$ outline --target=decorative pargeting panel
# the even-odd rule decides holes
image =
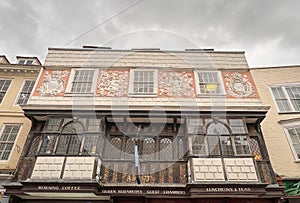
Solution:
[[[64,169],[63,179],[92,179],[95,171],[96,158],[94,157],[67,157],[65,165],[65,171]]]
[[[64,157],[37,157],[37,158],[33,172],[31,178],[34,179],[59,179],[61,175],[64,159]]]
[[[252,158],[224,158],[225,169],[226,171],[228,181],[248,181],[246,182],[253,181],[258,181],[258,180],[254,164]]]
[[[195,181],[224,181],[224,174],[223,169],[222,162],[221,158],[193,158],[192,161],[193,164],[194,178]]]

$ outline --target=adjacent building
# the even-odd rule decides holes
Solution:
[[[0,58],[0,178],[1,198],[5,190],[4,189],[1,184],[6,184],[10,182],[13,176],[26,139],[31,127],[31,121],[24,116],[22,108],[19,106],[26,104],[31,93],[36,79],[41,68],[41,64],[36,57],[17,57],[17,64],[11,64],[6,57],[2,55]]]
[[[138,202],[223,203],[277,203],[282,195],[283,187],[277,184],[260,125],[266,117],[269,107],[261,101],[243,52],[205,50],[165,51],[154,49],[113,50],[106,47],[85,47],[81,49],[72,49],[50,48],[42,70],[27,104],[22,106],[25,114],[32,122],[32,127],[28,137],[14,177],[14,182],[5,186],[12,202],[100,202],[134,203]]]
[[[271,107],[262,123],[262,130],[273,167],[275,171],[282,179],[286,188],[286,197],[291,202],[298,202],[300,198],[300,116],[300,66],[284,66],[280,67],[251,68],[251,72],[263,105],[269,106]]]

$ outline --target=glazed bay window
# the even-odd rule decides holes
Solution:
[[[130,160],[134,160],[134,147],[137,143],[141,162],[150,160],[154,161],[161,160],[169,161],[178,160],[182,159],[185,153],[184,137],[182,133],[175,134],[174,124],[169,123],[165,125],[166,124],[150,124],[144,123],[145,128],[140,129],[140,138],[137,137],[138,124],[128,124],[126,129],[120,130],[121,125],[116,123],[110,123],[110,131],[105,144],[105,159],[110,160],[119,160],[123,159]]]
[[[68,84],[66,91],[66,93],[77,94],[89,94],[87,93],[93,94],[95,91],[98,73],[98,70],[92,69],[72,69],[72,70]]]
[[[91,154],[89,155],[98,154],[102,147],[101,144],[102,143],[101,139],[103,132],[103,128],[102,124],[101,119],[95,118],[81,118],[77,120],[74,120],[70,118],[50,118],[47,123],[43,131],[42,136],[42,141],[40,149],[40,154],[47,154],[70,155],[84,155]]]
[[[16,104],[26,104],[28,100],[32,90],[35,83],[35,81],[33,80],[25,80],[23,84],[23,86],[19,94]]]
[[[8,89],[12,81],[13,80],[5,79],[0,79],[0,103],[1,103],[4,97],[5,96]]]
[[[191,151],[192,155],[197,156],[203,157],[210,156],[214,157],[217,156],[248,156],[255,155],[250,151],[251,144],[251,140],[247,134],[247,130],[243,119],[218,119],[218,121],[211,119],[207,118],[201,119],[203,118],[192,118],[188,120],[188,132],[190,141]]]
[[[195,79],[197,95],[224,95],[224,92],[221,77],[219,72],[213,71],[215,72],[201,71],[195,71],[194,73],[195,75]]]
[[[8,160],[11,153],[16,139],[19,132],[21,126],[18,124],[4,124],[1,131],[0,142],[0,160]]]
[[[157,70],[153,69],[131,69],[130,75],[129,94],[132,95],[157,95],[157,88],[158,90],[157,83],[158,78],[157,75]]]
[[[300,84],[297,84],[293,85],[289,85],[275,86],[271,87],[271,90],[279,112],[300,112]]]
[[[289,140],[291,147],[292,150],[296,160],[300,160],[300,126],[294,126],[296,127],[287,128],[286,131],[288,135]]]

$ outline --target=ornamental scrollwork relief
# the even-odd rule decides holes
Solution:
[[[248,97],[253,97],[257,96],[256,93],[254,86],[249,80],[249,79],[246,73],[242,73],[235,72],[231,73],[228,73],[224,74],[224,76],[226,83],[226,87],[227,91],[230,96],[239,98]]]
[[[129,79],[128,75],[128,71],[120,71],[114,70],[116,71],[100,71],[99,75],[100,75],[98,82],[97,88],[98,90],[98,94],[101,96],[105,96],[109,97],[118,96],[116,97],[126,96],[127,92],[128,80]]]
[[[67,79],[66,77],[68,76],[69,72],[67,71],[60,71],[56,70],[54,71],[46,71],[42,82],[40,86],[37,90],[38,93],[42,96],[57,96],[61,95],[64,91],[66,86]]]
[[[174,97],[194,97],[195,95],[193,89],[193,80],[192,73],[190,72],[160,72],[159,75],[159,95],[161,96]]]

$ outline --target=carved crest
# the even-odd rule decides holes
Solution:
[[[57,96],[61,94],[64,91],[66,82],[66,77],[68,74],[68,72],[66,71],[61,71],[55,70],[57,71],[46,71],[44,78],[41,85],[40,86],[37,90],[38,93],[43,96]]]
[[[226,87],[228,94],[234,97],[239,97],[237,98],[246,97],[255,97],[256,95],[256,93],[253,85],[249,80],[247,74],[237,73],[239,72],[235,72],[231,73],[227,73],[224,75],[226,83]]]

